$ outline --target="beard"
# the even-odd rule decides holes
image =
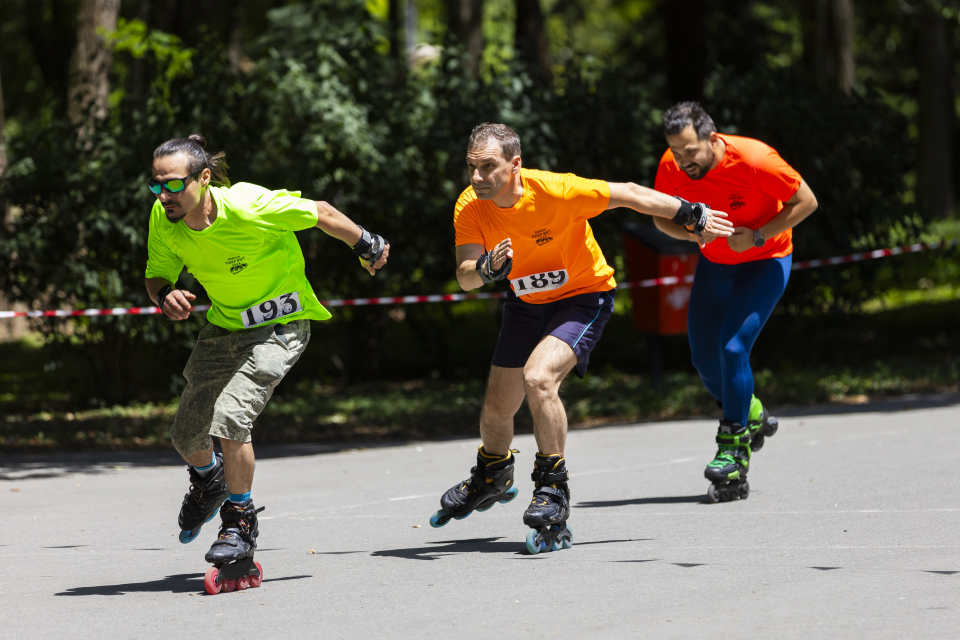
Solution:
[[[713,164],[715,160],[715,154],[712,149],[708,150],[708,155],[704,164],[702,165],[693,163],[697,170],[694,174],[684,169],[685,173],[693,180],[700,180],[705,177]]]
[[[179,222],[186,216],[186,212],[181,207],[179,210],[175,209],[171,211],[165,208],[164,207],[164,212],[168,221],[174,224]]]

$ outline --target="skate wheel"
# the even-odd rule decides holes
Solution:
[[[458,520],[462,520],[468,517],[472,512],[468,512],[461,515],[454,516],[454,519]]]
[[[748,482],[744,482],[738,489],[738,495],[739,499],[747,499],[749,495],[750,491],[750,487]]]
[[[770,416],[768,420],[767,425],[765,436],[772,436],[776,434],[778,430],[779,425],[777,417]]]
[[[249,576],[243,576],[243,577],[236,579],[236,591],[242,591],[246,590],[249,586]]]
[[[259,562],[254,562],[255,565],[259,573],[259,576],[249,576],[249,586],[252,588],[256,588],[260,586],[262,582],[263,578],[263,571],[261,566]]]
[[[494,506],[494,503],[489,504],[489,505],[481,507],[477,507],[476,510],[478,512],[484,512],[490,509]]]
[[[560,550],[562,548],[560,540],[555,538],[550,542],[549,546],[549,550],[551,552]]]
[[[439,528],[444,526],[449,522],[450,518],[443,510],[439,510],[430,518],[429,522],[432,528]]]
[[[538,530],[532,529],[528,533],[525,541],[527,550],[529,554],[534,555],[539,554],[541,550],[541,541]]]
[[[716,503],[720,501],[720,496],[717,489],[716,485],[710,485],[709,489],[708,487],[707,498],[709,503]]]
[[[213,595],[219,594],[223,585],[221,584],[217,584],[216,580],[219,572],[216,567],[210,567],[206,572],[204,578],[204,586],[208,594]]]
[[[236,588],[236,580],[232,579],[230,580],[226,580],[221,583],[221,588],[224,593],[228,593],[233,592]]]
[[[519,493],[517,487],[511,487],[505,494],[504,498],[499,501],[501,504],[505,504],[511,501],[516,498]]]
[[[568,523],[565,526],[565,534],[562,538],[561,545],[563,549],[569,549],[573,546],[572,537],[572,530]]]

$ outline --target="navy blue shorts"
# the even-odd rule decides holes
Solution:
[[[522,368],[541,340],[548,335],[554,336],[569,345],[574,351],[578,360],[575,371],[581,379],[585,376],[591,353],[599,340],[605,325],[612,313],[616,289],[607,291],[582,294],[543,304],[532,304],[523,301],[510,292],[504,305],[502,325],[492,362],[494,366],[505,368]]]

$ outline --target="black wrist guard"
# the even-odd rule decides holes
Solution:
[[[357,244],[351,247],[355,254],[372,265],[378,261],[381,257],[387,244],[386,240],[376,234],[370,232],[358,225],[362,233],[361,238]]]
[[[498,270],[493,270],[490,264],[490,252],[484,254],[477,260],[476,267],[477,272],[484,284],[488,284],[505,279],[509,274],[512,268],[512,258],[507,258]],[[485,269],[489,269],[490,273],[488,274]]]
[[[681,204],[679,209],[672,222],[680,226],[684,226],[691,234],[698,237],[701,236],[706,224],[706,218],[705,211],[709,209],[704,203],[697,203],[693,204],[681,198],[677,197]],[[693,228],[689,228],[692,224]]]
[[[169,284],[165,285],[158,291],[156,303],[160,310],[161,314],[165,317],[167,317],[163,310],[163,304],[166,297],[168,295],[174,290]]]

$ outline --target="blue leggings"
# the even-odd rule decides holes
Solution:
[[[713,263],[701,256],[697,265],[689,304],[688,327],[692,361],[708,391],[723,404],[723,419],[746,425],[754,386],[754,380],[749,360],[754,343],[782,295],[788,281],[792,263],[792,254],[783,258],[773,258],[733,265]]]

